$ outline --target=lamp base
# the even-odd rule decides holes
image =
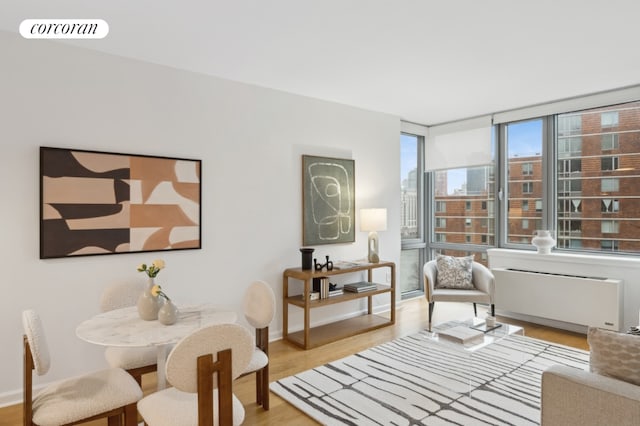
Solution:
[[[378,237],[376,231],[369,232],[368,243],[368,263],[379,263],[380,259],[378,253]]]

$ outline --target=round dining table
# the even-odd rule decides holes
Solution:
[[[165,367],[169,349],[182,338],[205,326],[226,323],[235,323],[237,319],[237,313],[224,307],[208,304],[192,305],[178,306],[178,319],[174,325],[163,325],[158,320],[147,321],[140,318],[135,306],[118,309],[98,314],[91,318],[82,322],[76,329],[76,334],[80,339],[96,345],[123,347],[157,347],[157,377],[158,389],[166,388],[166,376]]]

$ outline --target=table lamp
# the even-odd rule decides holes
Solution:
[[[361,231],[369,231],[368,242],[368,261],[371,263],[379,263],[379,247],[377,231],[385,231],[387,227],[387,212],[386,208],[373,208],[369,209],[360,209],[360,227]]]

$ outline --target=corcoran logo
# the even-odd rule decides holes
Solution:
[[[106,21],[99,19],[26,19],[21,22],[19,29],[20,34],[25,38],[32,39],[100,39],[106,37],[109,31],[109,26]]]

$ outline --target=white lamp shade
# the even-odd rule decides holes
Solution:
[[[385,231],[387,227],[387,208],[373,208],[371,209],[360,209],[360,227],[361,231]]]

